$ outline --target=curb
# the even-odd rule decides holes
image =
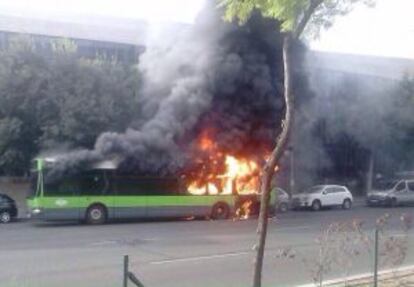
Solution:
[[[353,281],[367,280],[368,279],[373,278],[373,274],[372,272],[370,273],[363,273],[346,277],[342,277],[325,281],[323,281],[322,285],[325,286],[333,286],[346,282],[349,284]],[[409,271],[408,274],[402,274],[404,275],[413,274],[414,272],[414,265],[407,265],[409,266],[398,267],[400,268],[381,270],[383,271],[378,272],[378,275],[383,276],[389,275],[390,274],[394,272],[398,272],[401,273]],[[313,287],[316,285],[313,283],[309,283],[307,284],[297,286],[299,287]]]

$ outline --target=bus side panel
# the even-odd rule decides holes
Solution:
[[[214,203],[214,201],[212,201],[213,197],[214,196],[208,195],[184,195],[179,197],[179,204],[180,208],[183,213],[186,213],[187,216],[208,216],[211,212],[212,207]]]
[[[186,216],[180,209],[178,205],[178,201],[179,195],[147,195],[147,210],[146,217],[175,217]]]
[[[134,218],[142,218],[146,216],[147,200],[146,196],[137,196],[117,195],[114,200],[115,212],[115,218],[121,219]]]
[[[178,205],[180,209],[181,213],[182,213],[188,216],[208,216],[210,215],[214,205],[219,202],[223,202],[228,204],[232,212],[234,212],[235,200],[233,195],[182,195],[184,196],[179,196],[178,201]]]
[[[168,196],[164,195],[158,196],[153,196],[149,195],[147,198],[147,217],[175,217],[198,216],[209,216],[215,203],[224,202],[228,204],[232,211],[234,210],[234,196],[230,195],[182,195]]]
[[[38,216],[38,218],[49,220],[79,220],[79,197],[73,196],[69,196],[65,197],[43,197],[37,199],[38,206],[43,210]]]

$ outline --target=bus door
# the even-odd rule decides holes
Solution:
[[[113,193],[113,187],[106,172],[102,170],[97,170],[93,171],[88,171],[79,176],[79,189],[78,193],[79,197],[79,219],[85,219],[87,209],[91,206],[97,204],[103,205],[107,211],[107,216],[109,219],[114,218],[115,214],[114,205],[115,205]]]
[[[69,177],[50,182],[45,182],[44,190],[44,194],[42,200],[42,204],[44,208],[44,215],[46,219],[53,220],[77,220],[80,218],[79,197],[78,195],[80,188],[79,182],[77,178],[73,177]]]
[[[140,178],[130,177],[116,176],[113,181],[115,192],[114,202],[115,210],[115,218],[123,219],[128,218],[142,218],[146,216],[147,200],[145,193],[145,190],[142,189],[142,184]]]
[[[187,184],[186,180],[180,180],[180,195],[178,198],[178,204],[183,215],[184,216],[205,216],[209,214],[211,210],[215,196],[212,196],[208,188],[206,187],[203,193],[193,194],[188,191]]]
[[[178,180],[175,178],[146,178],[141,181],[143,191],[144,189],[146,194],[147,200],[147,217],[176,217],[185,216],[185,212],[182,205],[180,204],[180,200]]]

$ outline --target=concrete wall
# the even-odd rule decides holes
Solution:
[[[19,217],[25,217],[27,213],[27,209],[25,201],[28,194],[30,184],[28,178],[12,177],[0,177],[0,193],[8,195],[16,201],[19,212]]]

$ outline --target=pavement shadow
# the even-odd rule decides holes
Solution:
[[[94,227],[106,226],[111,225],[115,226],[118,225],[138,224],[155,223],[178,222],[199,221],[209,221],[208,219],[202,218],[185,218],[180,217],[176,218],[161,218],[139,219],[129,219],[115,220],[111,220],[104,224],[100,225],[89,225],[82,221],[40,221],[32,220],[32,224],[37,227],[47,228],[54,227],[54,228],[59,227],[77,227],[84,226],[89,228]],[[26,222],[29,220],[25,220]]]

